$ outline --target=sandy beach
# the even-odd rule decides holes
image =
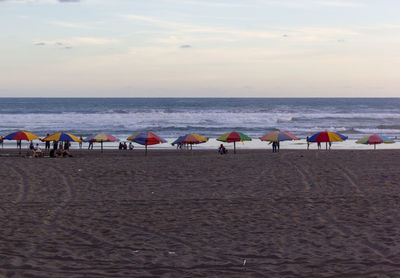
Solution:
[[[286,150],[274,154],[269,150],[239,150],[236,155],[219,156],[213,151],[149,150],[149,155],[145,158],[142,151],[107,151],[102,155],[97,151],[73,151],[73,158],[27,158],[5,155],[16,154],[16,150],[0,150],[0,221],[0,277],[400,277],[400,150],[358,151],[314,151]]]

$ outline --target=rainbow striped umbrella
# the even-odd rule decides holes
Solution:
[[[25,131],[17,131],[12,133],[11,133],[2,138],[4,139],[11,140],[17,140],[21,141],[22,140],[27,141],[31,141],[35,139],[40,139],[38,136],[32,133]]]
[[[258,138],[262,141],[266,141],[275,142],[291,140],[299,140],[299,138],[288,132],[284,131],[274,131]]]
[[[145,155],[147,155],[147,146],[149,145],[153,145],[167,142],[166,140],[149,131],[144,131],[146,132],[137,132],[129,137],[128,136],[127,140],[135,142],[142,145],[145,145]]]
[[[181,136],[172,143],[171,145],[180,144],[186,144],[191,145],[191,150],[193,144],[199,144],[204,143],[208,141],[208,138],[203,137],[198,134],[187,134],[183,136]]]
[[[71,134],[62,132],[57,132],[59,133],[52,134],[42,139],[42,141],[67,141],[82,142],[82,140],[75,136]]]
[[[101,144],[101,152],[103,152],[103,142],[116,142],[120,140],[116,138],[111,135],[101,132],[102,133],[95,134],[88,137],[83,141],[88,142],[100,142]]]
[[[343,141],[347,139],[348,137],[338,133],[326,131],[322,132],[320,132],[315,134],[310,137],[308,141],[311,142],[328,142]]]
[[[17,140],[17,147],[19,144],[19,152],[21,155],[21,142],[22,140],[27,141],[31,141],[36,139],[40,139],[38,136],[32,133],[25,131],[16,131],[5,136],[3,139],[12,140]]]
[[[228,133],[226,133],[217,139],[218,141],[230,143],[233,142],[234,144],[234,153],[236,153],[236,142],[245,141],[251,141],[252,139],[246,135],[242,133],[234,131]]]
[[[387,143],[387,144],[394,143],[394,141],[384,136],[379,135],[375,134],[373,134],[364,137],[356,141],[356,143],[361,144],[365,144],[374,145],[374,149],[376,149],[376,144]]]
[[[330,142],[343,141],[347,139],[348,137],[338,133],[326,131],[322,132],[320,132],[313,135],[308,139],[308,142]],[[326,145],[326,150],[327,148],[327,143]]]
[[[208,138],[206,138],[198,134],[188,134],[181,136],[172,143],[172,145],[179,143],[188,144],[197,144],[204,143],[208,141]]]

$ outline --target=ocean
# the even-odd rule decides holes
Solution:
[[[211,139],[210,143],[204,144],[201,148],[214,148],[217,143],[214,139],[226,132],[234,130],[242,132],[253,138],[253,142],[241,144],[247,148],[266,147],[266,142],[260,142],[257,138],[268,132],[276,130],[286,130],[303,139],[319,131],[327,130],[341,133],[349,137],[348,142],[342,144],[339,148],[363,148],[368,146],[355,145],[354,141],[368,134],[377,133],[396,140],[400,135],[400,98],[0,98],[0,136],[18,130],[28,130],[40,136],[60,131],[65,131],[83,137],[102,131],[124,140],[136,131],[150,130],[171,142],[179,136],[188,133],[198,133]],[[305,144],[304,140],[299,142],[285,142],[286,148],[303,148]],[[398,143],[383,147],[398,148]],[[168,143],[159,147],[171,147]],[[115,143],[107,146],[114,147]]]

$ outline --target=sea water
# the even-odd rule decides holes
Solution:
[[[254,141],[237,144],[239,148],[267,148],[267,142],[262,142],[257,138],[274,130],[286,130],[304,140],[293,142],[282,142],[282,148],[305,148],[305,138],[317,132],[326,130],[338,132],[349,137],[347,142],[334,143],[332,148],[357,148],[370,149],[370,146],[355,144],[356,140],[368,134],[377,133],[396,140],[400,137],[400,98],[0,98],[0,137],[16,130],[26,130],[41,136],[61,131],[69,132],[75,135],[85,137],[98,132],[106,132],[124,141],[129,136],[137,131],[149,130],[171,142],[181,135],[189,133],[197,133],[211,139],[208,143],[196,146],[198,148],[214,148],[220,143],[214,140],[224,133],[234,130],[242,132],[251,137]],[[400,148],[400,143],[388,145],[382,145],[377,148]],[[172,148],[170,144],[163,144],[156,147]],[[116,144],[104,144],[108,148],[115,148]],[[14,146],[16,142],[6,142],[6,146]]]

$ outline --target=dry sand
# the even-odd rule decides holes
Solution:
[[[218,156],[215,151],[172,151],[150,150],[147,158],[141,150],[134,151],[107,151],[102,155],[97,151],[73,151],[74,157],[62,159],[40,158],[0,157],[0,276],[5,277],[400,277],[400,151],[282,151],[276,154],[265,150],[239,150],[237,155]],[[0,150],[0,156],[8,151]]]

